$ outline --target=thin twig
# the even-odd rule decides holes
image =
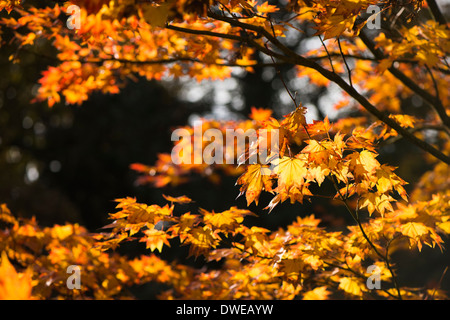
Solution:
[[[438,283],[434,289],[432,294],[431,299],[433,299],[436,291],[441,285],[444,277],[448,269],[448,266],[446,266],[442,274]]]
[[[386,265],[388,268],[392,276],[393,281],[397,291],[399,299],[401,300],[402,298],[400,289],[396,278],[392,268],[391,269],[389,254],[389,248],[392,242],[396,239],[397,239],[395,236],[394,238],[390,240],[386,246],[386,255],[385,257]]]
[[[427,64],[425,64],[425,66],[428,72],[429,73],[433,83],[435,89],[436,99],[440,101],[439,89],[435,78],[431,70]]]
[[[361,223],[359,217],[357,210],[355,214],[348,204],[347,200],[342,195],[337,184],[336,180],[334,176],[330,178],[332,182],[334,187],[338,193],[340,198],[343,202],[347,210],[356,222],[357,223],[362,234],[365,239],[369,244],[380,259],[384,262],[386,266],[389,270],[392,276],[394,284],[396,288],[398,296],[398,299],[402,300],[400,289],[397,282],[395,274],[392,269],[389,263],[387,256],[382,255],[373,243],[369,238],[364,229]],[[388,249],[386,247],[386,255]]]
[[[342,49],[339,37],[337,37],[338,46],[342,57],[348,73],[349,83],[352,88],[353,86],[351,76],[351,71],[347,63],[346,59],[342,50]]]

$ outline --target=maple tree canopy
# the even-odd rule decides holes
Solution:
[[[39,87],[33,102],[46,102],[50,108],[58,103],[83,104],[94,92],[117,94],[128,82],[140,77],[159,80],[189,77],[198,81],[227,79],[238,69],[251,73],[258,68],[274,68],[292,103],[292,111],[279,119],[268,110],[253,108],[248,120],[236,121],[207,120],[203,122],[202,130],[214,129],[225,134],[228,129],[277,131],[279,156],[261,164],[245,162],[263,146],[268,146],[267,136],[257,135],[255,144],[234,155],[240,167],[225,162],[209,164],[186,160],[193,152],[180,153],[176,163],[169,154],[160,154],[155,165],[133,163],[131,168],[142,174],[138,181],[159,188],[189,182],[189,174],[196,173],[214,179],[216,170],[237,177],[237,185],[248,206],[259,205],[262,193],[270,194],[272,199],[263,206],[274,215],[280,203],[300,204],[317,195],[344,205],[354,224],[341,231],[330,231],[319,226],[321,219],[315,214],[299,218],[285,228],[275,231],[243,223],[253,212],[233,206],[222,212],[198,208],[198,212],[174,213],[193,201],[187,196],[165,196],[166,206],[140,204],[132,197],[117,199],[117,212],[109,214],[114,222],[104,228],[109,231],[93,235],[78,224],[40,228],[36,221],[16,218],[4,204],[1,208],[0,219],[8,228],[1,231],[0,296],[36,298],[65,297],[122,298],[123,287],[155,280],[172,288],[160,294],[160,298],[226,299],[327,299],[337,291],[354,298],[385,298],[400,299],[447,298],[446,293],[437,288],[416,290],[399,284],[391,257],[392,252],[426,246],[444,248],[445,237],[450,233],[450,116],[448,83],[450,71],[447,56],[450,50],[449,27],[436,1],[322,0],[291,0],[269,1],[245,0],[184,0],[154,1],[115,0],[43,1],[0,0],[2,38],[7,31],[13,34],[1,44],[16,47],[10,63],[20,63],[24,52],[47,58],[51,62],[39,80]],[[300,90],[284,79],[280,66],[291,66],[296,78],[307,78],[308,84],[327,89],[339,88],[341,95],[329,108],[358,111],[358,117],[346,116],[332,121],[326,116],[314,121],[306,121],[307,108],[293,91]],[[396,168],[378,160],[378,148],[399,139],[415,145],[431,168],[419,181],[405,182],[396,172]],[[201,270],[161,260],[156,253],[173,244],[174,238],[189,248],[189,255],[204,257],[205,262],[222,261],[221,267]],[[130,260],[112,250],[133,238],[138,238],[153,254]],[[65,287],[66,267],[79,264],[84,265],[84,288],[72,291]],[[379,290],[370,290],[366,284],[369,264],[376,266],[381,280],[388,285]],[[423,112],[416,114],[404,102],[420,99]],[[315,192],[327,183],[333,187],[333,194],[325,195]],[[184,147],[195,148],[191,140],[183,139]],[[408,195],[404,187],[414,182],[413,192]],[[206,149],[211,141],[201,141],[201,148]],[[10,260],[20,267],[16,271]]]

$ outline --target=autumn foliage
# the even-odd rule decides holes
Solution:
[[[3,30],[13,32],[13,41],[6,45],[17,47],[17,54],[10,57],[11,63],[20,63],[20,50],[52,58],[54,62],[42,74],[34,102],[46,102],[50,108],[58,103],[81,104],[93,93],[114,94],[138,76],[153,80],[187,77],[197,80],[222,80],[230,77],[235,67],[251,73],[257,68],[275,68],[292,102],[292,111],[280,118],[262,106],[254,107],[247,119],[236,121],[204,120],[201,130],[214,129],[226,134],[227,130],[256,130],[255,143],[233,153],[234,163],[193,163],[179,154],[179,164],[175,164],[170,154],[160,154],[155,164],[129,164],[139,175],[138,182],[160,190],[166,205],[144,204],[128,194],[117,200],[117,211],[109,214],[111,223],[95,234],[75,223],[41,228],[38,221],[16,217],[3,203],[0,212],[0,299],[110,299],[133,298],[128,288],[153,281],[165,285],[158,297],[162,299],[331,299],[342,296],[352,299],[448,299],[447,293],[439,288],[410,288],[397,280],[398,268],[391,260],[392,254],[404,250],[422,250],[427,246],[446,254],[445,242],[450,232],[450,122],[448,82],[450,69],[446,59],[450,49],[448,26],[434,1],[308,0],[269,2],[250,0],[72,1],[80,7],[80,28],[72,31],[66,24],[68,2],[50,1],[34,6],[20,1],[0,1],[0,9],[7,12],[0,21]],[[218,182],[220,174],[235,177],[237,195],[246,198],[247,208],[239,208],[231,202],[228,210],[220,212],[199,207],[194,211],[185,210],[186,205],[196,205],[189,195],[169,195],[164,193],[164,187],[189,183],[193,174]],[[258,221],[250,206],[262,206],[273,216],[281,204],[302,205],[317,196],[343,209],[353,222],[340,230],[325,228],[319,211],[298,217],[285,227],[274,230],[248,224],[249,216]],[[339,110],[345,107],[353,111],[331,122],[327,116],[313,121],[306,121],[307,110],[279,70],[280,65],[292,65],[297,78],[306,77],[309,84],[323,88],[338,87],[343,95],[331,106]],[[396,173],[398,169],[378,159],[380,147],[400,139],[416,146],[430,169],[417,181],[405,181]],[[188,247],[188,255],[205,262],[201,269],[176,261],[166,261],[159,256],[167,247]],[[268,146],[261,131],[278,133],[277,156],[250,164],[248,159]],[[142,242],[150,253],[132,259],[116,250],[128,241]],[[82,269],[82,287],[77,290],[67,289],[68,265],[79,265]],[[293,32],[318,41],[319,46],[312,50],[290,46],[289,39]],[[378,291],[367,288],[368,265],[376,265],[383,286]],[[414,97],[423,101],[426,114],[415,114],[402,103]],[[367,24],[379,15],[379,29],[369,31]],[[373,17],[366,9],[374,4],[382,10]],[[42,50],[45,45],[53,47],[54,57]],[[194,148],[194,141],[182,141],[186,148]],[[200,149],[205,150],[211,142],[204,138]],[[263,203],[262,195],[270,195],[270,201]],[[412,183],[409,195],[404,189]],[[195,128],[185,126],[188,133]]]

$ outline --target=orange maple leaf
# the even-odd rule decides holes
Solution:
[[[264,121],[268,120],[271,116],[272,114],[272,110],[265,109],[259,108],[251,107],[251,114],[248,116],[252,119],[256,121]]]
[[[248,207],[254,200],[257,206],[258,204],[259,196],[263,190],[272,191],[272,182],[270,179],[270,170],[268,166],[264,166],[259,164],[255,164],[247,166],[246,172],[239,177],[237,181],[237,185],[242,185],[239,196],[245,193],[246,198]]]

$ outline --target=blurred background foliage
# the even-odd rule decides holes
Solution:
[[[34,216],[42,226],[69,222],[81,224],[94,232],[108,223],[108,213],[115,211],[114,199],[129,196],[137,198],[139,202],[162,205],[166,203],[161,194],[176,196],[184,194],[196,201],[194,205],[183,209],[196,212],[199,207],[218,212],[225,210],[231,206],[246,207],[245,198],[237,198],[240,189],[235,184],[237,177],[222,177],[221,182],[215,184],[208,180],[194,177],[189,184],[161,189],[137,185],[135,181],[137,174],[128,167],[133,163],[154,164],[158,153],[170,152],[172,145],[170,134],[175,127],[189,124],[197,117],[232,119],[246,118],[253,107],[272,109],[277,118],[293,110],[293,105],[274,69],[255,69],[254,73],[236,72],[233,78],[224,81],[195,83],[187,80],[170,79],[160,82],[141,80],[129,83],[118,95],[95,94],[81,106],[58,104],[51,108],[42,103],[31,103],[38,86],[37,82],[41,72],[57,61],[25,52],[19,52],[15,47],[2,45],[0,54],[0,203],[6,203],[18,216],[29,217]],[[260,216],[245,221],[274,230],[290,223],[299,215],[314,214],[323,220],[323,226],[339,230],[352,221],[343,208],[323,198],[316,197],[303,205],[284,203],[269,214],[263,208],[270,200],[270,196],[262,194],[258,208],[253,204],[249,208]],[[420,255],[415,251],[396,254],[394,261],[398,263],[400,283],[412,286],[431,286],[437,283],[450,259],[448,253],[426,247]],[[288,66],[281,66],[282,75],[304,106],[308,107],[308,120],[319,119],[327,115],[332,120],[341,115],[332,110],[333,89],[320,88],[295,77],[295,72]],[[419,150],[412,145],[399,141],[380,149],[379,161],[398,167],[397,173],[409,183],[407,191],[411,191],[415,181],[428,169]],[[420,114],[423,106],[420,101],[404,100],[403,104],[406,109],[414,108],[416,114]],[[306,36],[301,35],[290,43],[292,47],[305,47]],[[123,251],[137,255],[143,246],[130,244]],[[174,246],[164,253],[169,258],[180,257],[179,250]],[[11,64],[10,55],[19,55],[21,64]],[[344,115],[359,116],[357,111],[343,109]],[[11,37],[6,30],[2,37],[6,44]],[[334,194],[326,185],[320,194]],[[449,281],[443,281],[444,288],[449,288]],[[190,263],[202,263],[190,259]]]

